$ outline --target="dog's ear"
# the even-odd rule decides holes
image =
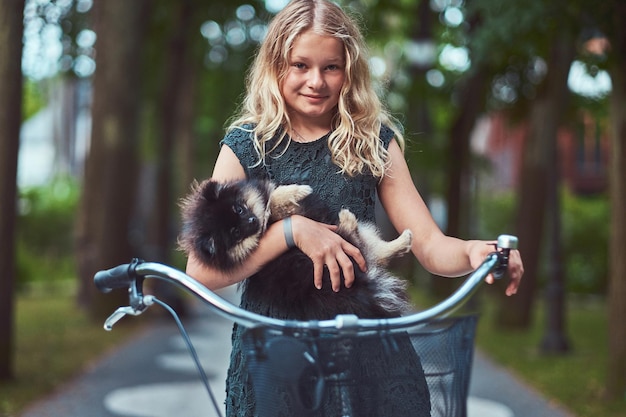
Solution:
[[[211,201],[219,199],[220,194],[224,187],[224,185],[216,181],[210,180],[205,180],[200,186],[200,193],[206,200]]]

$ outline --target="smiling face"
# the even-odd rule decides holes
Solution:
[[[281,92],[284,98],[292,123],[296,128],[305,125],[325,126],[329,130],[345,78],[345,67],[344,48],[342,42],[336,38],[316,34],[311,31],[305,31],[295,40],[289,58],[287,73],[281,84]]]

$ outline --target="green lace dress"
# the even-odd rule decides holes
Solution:
[[[336,214],[343,208],[349,208],[360,220],[374,221],[376,194],[378,180],[371,175],[343,176],[332,162],[326,136],[309,143],[291,142],[286,149],[282,146],[266,158],[265,163],[258,165],[258,157],[251,140],[251,133],[245,129],[235,129],[227,134],[220,144],[228,146],[238,158],[248,178],[269,179],[278,184],[308,184],[324,200],[332,212]],[[381,348],[380,339],[361,340],[349,359],[358,369],[354,370],[357,374],[370,380],[380,382],[358,393],[359,403],[363,405],[362,409],[354,411],[354,415],[378,417],[385,416],[430,416],[430,403],[428,390],[419,358],[415,352],[408,337],[396,337],[393,343],[395,347],[392,354]],[[228,417],[256,417],[254,393],[246,370],[245,355],[242,346],[242,338],[245,328],[236,324],[233,329],[231,361],[227,378],[226,413]],[[246,296],[245,285],[242,285],[241,307],[260,314],[267,314],[269,300],[253,300]],[[337,416],[341,413],[330,399],[315,416]],[[391,130],[383,125],[379,138],[387,149],[394,136]],[[279,415],[293,417],[287,399]],[[383,378],[392,371],[394,378]],[[291,317],[277,317],[281,319],[288,319]]]

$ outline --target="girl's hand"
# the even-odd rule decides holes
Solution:
[[[508,274],[510,281],[505,291],[506,295],[509,296],[514,295],[517,291],[521,281],[524,271],[523,265],[520,253],[518,250],[511,250],[509,255]],[[478,268],[489,254],[494,251],[494,245],[498,242],[494,241],[469,241],[469,248],[468,253],[471,265],[473,269]],[[489,274],[486,279],[486,283],[493,284],[495,280],[492,274]]]
[[[293,215],[292,220],[292,226],[294,241],[297,247],[304,253],[311,258],[314,266],[314,286],[321,290],[324,267],[328,269],[333,291],[338,292],[341,286],[341,276],[343,272],[344,285],[348,288],[353,284],[355,277],[352,258],[362,271],[366,271],[366,263],[359,249],[354,246],[335,233],[337,226],[320,223],[299,215]]]

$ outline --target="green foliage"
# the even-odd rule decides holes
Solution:
[[[22,100],[23,100],[22,106],[23,108],[22,114],[23,120],[28,119],[45,106],[45,98],[38,84],[32,80],[25,78],[24,80]]]
[[[493,193],[481,195],[477,202],[476,212],[476,217],[479,222],[479,229],[477,232],[477,237],[485,239],[493,239],[499,234],[508,233],[515,234],[514,225],[515,206],[516,202],[515,197],[513,193]]]
[[[568,282],[568,289],[572,292],[606,294],[608,273],[609,207],[608,199],[604,196],[588,197],[577,197],[565,191],[562,200],[563,215],[562,219],[563,231],[563,248],[566,258],[566,274]]]
[[[66,279],[73,274],[72,250],[73,246],[73,225],[78,202],[79,188],[76,181],[68,178],[59,178],[47,185],[20,190],[17,232],[17,251],[18,287],[26,283],[41,280],[53,280]]]
[[[470,41],[471,48],[475,53],[475,58],[479,61],[486,61],[495,66],[509,65],[511,58],[516,56],[526,60],[537,55],[545,56],[549,43],[550,35],[555,30],[553,20],[558,17],[558,6],[550,2],[540,2],[532,0],[522,0],[510,3],[496,0],[476,0],[469,3],[468,12],[472,15],[476,14],[482,23],[475,31]]]
[[[562,195],[562,234],[561,239],[567,286],[568,292],[591,294],[605,294],[607,288],[608,262],[609,205],[606,196],[586,197],[575,196],[565,190]],[[511,193],[481,196],[477,209],[480,222],[479,238],[492,239],[500,233],[510,233],[515,234],[514,226],[515,204],[514,197]]]

